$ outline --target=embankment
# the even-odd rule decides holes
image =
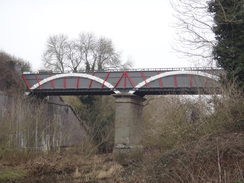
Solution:
[[[1,139],[0,146],[6,148],[25,148],[39,150],[49,150],[53,148],[75,146],[79,146],[85,143],[88,139],[87,131],[83,121],[81,121],[75,113],[72,107],[64,103],[60,97],[50,97],[43,100],[33,98],[29,98],[25,96],[11,96],[1,93],[0,94],[0,124],[1,128],[0,133]]]

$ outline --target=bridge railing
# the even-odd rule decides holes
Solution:
[[[194,71],[215,70],[223,70],[222,68],[218,67],[180,67],[178,68],[138,68],[124,69],[108,68],[105,70],[104,71],[114,72],[119,71],[117,72],[126,71]]]
[[[129,71],[200,71],[217,70],[223,70],[222,68],[218,67],[179,67],[177,68],[133,68],[129,69],[111,68],[105,68],[104,71],[94,71],[97,72],[120,72],[124,71],[128,72]],[[33,72],[31,71],[25,71],[24,74],[33,74],[50,73],[59,74],[62,72],[54,72],[50,70],[44,71],[46,70],[40,70],[38,71]],[[66,73],[72,73],[72,71],[71,70],[67,70],[63,72]],[[86,72],[84,71],[78,71],[78,73],[81,72]]]

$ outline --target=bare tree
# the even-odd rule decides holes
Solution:
[[[75,41],[69,41],[67,48],[67,62],[68,66],[73,72],[77,72],[77,71],[82,69],[83,65],[82,66],[83,59],[83,55],[81,51],[80,53],[80,48]]]
[[[96,39],[94,34],[90,33],[83,33],[79,35],[79,40],[78,38],[77,43],[79,50],[80,55],[84,62],[85,66],[85,71],[89,72],[90,71],[94,71],[95,69],[96,62],[96,58],[94,58],[94,53],[96,45]]]
[[[50,36],[47,42],[47,50],[44,52],[43,57],[44,66],[48,69],[55,71],[64,72],[65,69],[68,69],[74,72],[81,71],[91,72],[98,71],[103,71],[108,68],[118,68],[122,69],[129,68],[133,65],[129,61],[123,64],[120,58],[120,54],[116,51],[111,39],[106,38],[102,37],[97,39],[95,35],[91,33],[80,33],[78,40],[68,40],[68,36],[62,34],[58,35]]]
[[[97,42],[96,47],[96,51],[94,56],[96,57],[97,63],[97,69],[98,71],[102,71],[104,68],[109,67],[119,67],[119,65],[121,65],[120,57],[119,53],[116,53],[113,44],[112,46],[112,41],[108,39],[104,38],[100,38]]]
[[[111,39],[106,38],[102,37],[98,39],[96,38],[94,34],[90,33],[83,33],[79,35],[79,40],[76,42],[80,45],[79,46],[80,55],[83,55],[82,58],[84,60],[85,66],[85,70],[88,72],[98,71],[102,71],[109,67],[118,68],[122,68],[123,65],[120,58],[120,54],[116,51]]]
[[[64,35],[65,34],[62,34],[58,35],[50,36],[47,41],[47,49],[44,53],[42,57],[44,63],[44,67],[51,70],[55,71],[64,72],[67,62],[68,43],[68,36]]]
[[[174,10],[174,17],[176,18],[176,22],[173,26],[177,31],[177,43],[173,47],[176,51],[180,53],[187,58],[193,61],[200,61],[200,63],[208,64],[212,65],[214,64],[213,59],[212,51],[213,47],[216,43],[212,29],[214,23],[213,18],[210,12],[208,12],[208,0],[171,0],[171,3]]]

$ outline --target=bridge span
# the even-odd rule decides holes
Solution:
[[[112,70],[101,72],[96,72],[88,73],[84,72],[72,73],[49,73],[45,72],[33,73],[24,73],[22,77],[27,87],[27,93],[46,96],[51,95],[107,95],[123,93],[134,94],[139,96],[150,95],[182,94],[207,94],[219,91],[219,78],[220,74],[223,70],[216,68],[175,68],[173,69],[134,69],[122,71],[120,70]]]

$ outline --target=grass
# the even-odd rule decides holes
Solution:
[[[13,168],[9,168],[10,167],[6,168],[0,168],[0,182],[4,182],[10,180],[22,179],[23,178],[27,175],[27,171],[22,169]]]

